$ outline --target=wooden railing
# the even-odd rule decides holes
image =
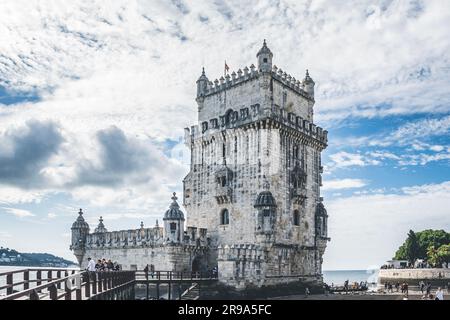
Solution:
[[[171,281],[175,280],[182,281],[214,280],[218,279],[217,278],[217,273],[211,272],[200,272],[178,271],[147,271],[149,272],[143,271],[136,271],[136,280],[160,281]]]
[[[75,270],[43,269],[24,269],[15,271],[0,273],[0,279],[6,276],[6,285],[0,287],[0,289],[6,289],[6,296],[0,298],[0,300],[10,300],[23,299],[38,300],[42,299],[57,300],[63,299],[66,300],[109,299],[122,299],[131,298],[134,293],[135,271],[129,271],[82,272]],[[22,279],[14,283],[14,275],[19,275],[22,274]],[[30,279],[30,273],[36,272],[35,279]],[[23,285],[23,289],[19,291],[13,289]],[[47,273],[47,278],[42,278],[42,272]],[[32,288],[29,284],[35,284]],[[125,297],[123,294],[122,289],[125,293]],[[56,273],[54,278],[53,273]]]

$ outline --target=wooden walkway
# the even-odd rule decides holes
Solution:
[[[125,300],[134,298],[134,293],[135,273],[131,271],[81,272],[76,270],[52,269],[25,269],[15,271],[0,273],[0,280],[7,279],[1,283],[7,283],[0,287],[0,300],[98,300],[102,299],[113,300]]]
[[[168,299],[174,298],[172,293],[175,286],[178,290],[178,299],[198,299],[202,284],[207,284],[217,281],[217,276],[211,273],[197,272],[157,271],[152,272],[138,271],[110,271],[90,272],[71,269],[50,269],[32,268],[0,273],[0,300],[130,300],[135,299],[135,284],[147,285],[147,299],[149,299],[149,285],[156,285],[156,298],[160,299],[160,285],[168,287]],[[183,286],[188,289],[182,292]]]

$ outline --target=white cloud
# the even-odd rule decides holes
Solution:
[[[12,214],[18,218],[31,217],[36,215],[27,210],[15,208],[8,208],[4,207],[2,208],[6,211],[5,212]]]
[[[58,215],[54,213],[51,212],[47,214],[47,218],[52,219],[56,218]]]
[[[338,168],[356,166],[378,165],[382,163],[378,160],[369,158],[359,153],[351,153],[343,151],[336,153],[329,156],[333,162],[329,166],[333,168]]]
[[[360,179],[351,179],[347,178],[347,179],[325,180],[324,180],[322,189],[321,190],[325,191],[330,190],[338,190],[345,189],[360,188],[366,186],[367,184],[364,180]]]
[[[366,268],[360,261],[364,261],[368,264],[380,264],[392,257],[396,250],[403,242],[409,229],[420,230],[429,228],[450,230],[450,219],[448,211],[450,204],[450,180],[439,184],[422,185],[403,188],[401,194],[379,194],[352,196],[325,202],[329,216],[329,234],[331,238],[324,260],[327,265],[325,269],[343,269],[351,267]]]

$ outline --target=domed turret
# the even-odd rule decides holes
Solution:
[[[271,192],[269,191],[262,191],[264,192],[260,192],[255,202],[254,206],[255,208],[266,207],[277,207],[276,202]]]
[[[314,89],[315,83],[311,77],[310,78],[309,72],[310,71],[306,70],[306,75],[302,83],[305,91],[311,98],[314,98]]]
[[[169,208],[166,212],[163,219],[164,223],[164,235],[165,241],[174,243],[178,243],[182,242],[183,238],[184,230],[184,215],[179,206],[176,200],[177,200],[176,194],[174,191],[172,199],[172,202]]]
[[[197,85],[197,97],[200,97],[205,95],[207,90],[207,86],[209,81],[205,74],[205,71],[203,67],[202,69],[202,73],[198,80],[196,81]]]
[[[322,202],[319,202],[316,207],[315,216],[316,236],[323,238],[327,238],[327,220],[328,216],[327,211],[324,206]]]
[[[276,201],[272,194],[269,190],[270,187],[267,181],[264,184],[264,190],[258,194],[254,204],[254,208],[257,209],[257,234],[264,234],[270,236],[274,231],[276,219],[276,214],[277,206]]]
[[[85,250],[86,237],[89,233],[89,227],[88,223],[84,220],[82,209],[79,209],[79,215],[76,220],[72,225],[71,232],[72,230],[72,242],[70,248],[74,253],[80,266],[82,262]]]
[[[94,232],[97,233],[106,233],[107,231],[107,230],[104,225],[103,223],[103,219],[102,216],[100,216],[99,223],[97,227]]]
[[[258,60],[258,70],[262,72],[271,72],[272,68],[272,59],[273,55],[269,48],[268,48],[266,44],[266,40],[264,39],[263,45],[261,49],[258,52],[256,56]]]

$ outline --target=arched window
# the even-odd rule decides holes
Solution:
[[[297,226],[301,225],[300,224],[300,214],[298,210],[294,210],[293,215],[293,224]]]
[[[229,223],[229,213],[227,209],[223,209],[221,212],[220,217],[220,224],[223,225],[228,225]]]

